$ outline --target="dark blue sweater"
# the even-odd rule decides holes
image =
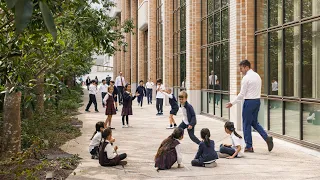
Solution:
[[[192,105],[187,102],[186,101],[184,107],[186,108],[188,121],[189,123],[189,125],[194,126],[195,126],[197,122],[196,120],[196,116],[193,108]]]
[[[140,98],[142,96],[146,96],[146,90],[144,86],[141,86],[139,85],[136,90],[137,93],[138,91]]]
[[[218,156],[214,148],[215,148],[215,144],[213,140],[210,140],[210,146],[208,146],[204,143],[206,142],[200,142],[198,151],[195,157],[195,159],[199,159],[199,160],[201,163],[213,160],[218,159]]]

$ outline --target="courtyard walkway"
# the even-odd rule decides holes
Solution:
[[[203,180],[210,179],[247,180],[280,179],[285,180],[320,179],[320,153],[312,150],[277,139],[274,139],[275,147],[271,153],[267,151],[267,146],[260,136],[253,132],[253,138],[255,153],[245,154],[245,158],[227,159],[221,159],[217,160],[218,166],[214,168],[206,168],[192,167],[190,163],[197,151],[197,145],[192,142],[186,132],[182,143],[183,163],[185,168],[177,169],[175,164],[171,170],[157,172],[154,168],[153,158],[161,141],[171,134],[173,130],[166,130],[168,123],[168,114],[170,107],[166,106],[164,109],[164,116],[156,116],[155,105],[147,105],[145,98],[144,102],[145,104],[142,109],[137,106],[137,100],[134,101],[133,111],[134,115],[129,117],[129,121],[133,128],[121,128],[121,118],[120,114],[121,110],[113,118],[112,123],[115,128],[113,135],[119,148],[118,153],[128,153],[127,164],[124,169],[122,166],[112,167],[103,167],[99,166],[98,160],[92,160],[88,150],[90,139],[95,129],[95,122],[105,120],[104,110],[102,108],[100,96],[97,98],[99,113],[95,113],[92,105],[90,114],[85,112],[83,106],[80,110],[81,114],[78,116],[79,120],[83,121],[82,136],[63,145],[62,149],[68,153],[79,154],[82,159],[78,168],[67,178],[71,180],[101,179],[114,180],[132,180],[153,179],[174,180],[178,179],[183,180]],[[200,130],[205,127],[209,128],[211,132],[211,137],[215,142],[217,148],[220,143],[230,143],[228,136],[224,133],[223,122],[201,115],[197,116],[198,123],[196,127],[196,134],[200,139]],[[87,91],[85,89],[84,106],[88,101]],[[175,119],[180,123],[181,119],[180,113]]]

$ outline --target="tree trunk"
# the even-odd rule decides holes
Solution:
[[[73,78],[71,77],[67,77],[67,84],[68,88],[72,88],[74,85]]]
[[[8,90],[5,95],[4,102],[3,107],[4,105],[3,112],[3,123],[2,142],[1,155],[6,155],[6,157],[12,153],[16,153],[20,151],[21,149],[21,118],[20,114],[21,96],[21,92],[13,92],[9,94],[9,91],[13,86],[12,85],[7,83],[6,85],[6,89]]]
[[[37,77],[37,84],[35,88],[36,99],[36,103],[35,107],[36,107],[35,109],[37,114],[42,114],[44,111],[44,74],[42,74]]]

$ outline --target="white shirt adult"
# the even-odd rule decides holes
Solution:
[[[209,78],[209,85],[215,85],[216,83],[217,78],[218,79],[217,75],[210,75]]]
[[[108,91],[108,85],[106,84],[101,84],[99,90],[101,92],[107,93]]]
[[[163,92],[157,91],[156,98],[162,99],[166,96],[162,93]],[[159,89],[163,91],[165,90],[165,86],[163,84],[159,85],[161,86],[157,85],[157,90]]]
[[[272,84],[272,91],[278,91],[278,85],[277,81],[274,81]]]
[[[96,95],[97,93],[97,89],[96,85],[92,84],[89,86],[89,94],[91,94]]]
[[[146,88],[148,89],[152,89],[154,85],[155,84],[151,81],[152,82],[148,81],[146,84]]]
[[[259,75],[251,69],[249,70],[248,70],[246,74],[243,78],[241,82],[241,88],[240,92],[236,98],[231,104],[233,105],[238,103],[239,102],[244,99],[259,99],[261,95],[261,79]]]
[[[115,85],[116,87],[121,86],[123,86],[123,88],[126,84],[125,80],[123,76],[119,76],[116,78]]]

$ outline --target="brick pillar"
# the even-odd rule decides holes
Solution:
[[[137,83],[138,83],[137,80],[137,56],[138,58],[137,51],[137,14],[137,10],[138,2],[135,0],[136,1],[131,1],[131,19],[133,20],[135,28],[134,27],[133,32],[131,35],[131,72],[131,77],[132,89],[136,89]]]
[[[197,0],[186,0],[186,88],[189,95],[188,100],[193,106],[196,113],[199,114],[201,110],[201,52],[201,1]]]
[[[163,3],[164,8],[163,31],[164,31],[163,35],[163,39],[164,47],[163,45],[164,59],[164,64],[163,62],[164,70],[164,83],[166,87],[168,87],[172,88],[173,86],[173,5],[172,0],[164,0],[164,5]]]
[[[148,3],[148,16],[149,14],[148,23],[148,53],[149,65],[148,69],[149,73],[149,77],[154,81],[155,81],[157,77],[156,76],[156,0],[149,0]]]
[[[144,57],[145,53],[144,44],[145,43],[144,40],[144,31],[140,31],[139,29],[138,34],[138,78],[141,79],[146,80],[147,78],[144,71],[145,66],[143,65],[145,65],[144,60],[145,62],[145,55]]]

